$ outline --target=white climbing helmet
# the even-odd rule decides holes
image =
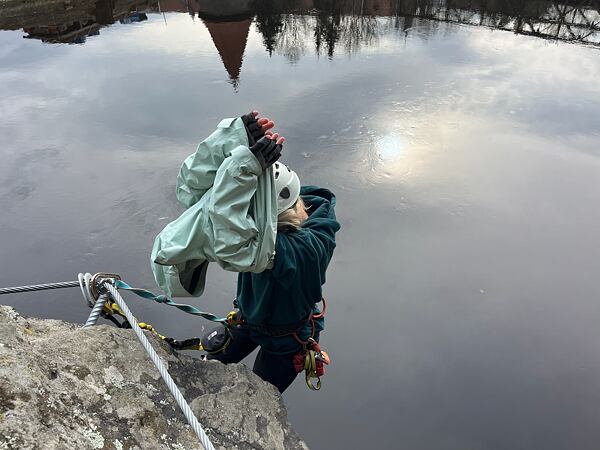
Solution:
[[[300,194],[300,182],[296,173],[284,164],[277,162],[273,166],[273,170],[275,181],[275,187],[277,195],[278,211],[279,214],[293,206],[297,200]]]

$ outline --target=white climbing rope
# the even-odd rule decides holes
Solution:
[[[110,294],[122,310],[144,348],[152,360],[190,425],[198,437],[205,450],[215,450],[207,435],[202,428],[191,408],[181,393],[179,389],[170,375],[165,365],[148,340],[139,326],[137,321],[116,288],[109,281],[105,281],[102,285]]]
[[[110,299],[110,295],[107,293],[101,293],[98,299],[94,305],[90,314],[86,322],[82,328],[88,328],[94,326],[97,322],[104,308],[106,301]]]

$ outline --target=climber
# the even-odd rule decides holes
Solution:
[[[248,134],[250,150],[264,171],[273,166],[275,192],[277,199],[277,231],[275,245],[275,255],[272,267],[260,272],[243,272],[238,275],[236,305],[241,316],[237,326],[226,327],[223,331],[231,337],[229,343],[223,350],[208,355],[208,359],[214,359],[226,363],[238,363],[260,346],[252,371],[282,392],[293,382],[299,371],[294,364],[294,358],[304,354],[312,341],[316,346],[324,326],[324,320],[317,304],[321,302],[326,270],[335,248],[335,234],[341,228],[334,213],[335,197],[329,190],[312,186],[301,186],[297,174],[287,166],[279,162],[284,138],[270,130],[274,125],[273,121],[258,117],[257,111],[241,117]]]

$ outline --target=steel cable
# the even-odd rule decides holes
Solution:
[[[66,282],[62,282],[43,284],[24,286],[14,287],[0,288],[0,295],[5,294],[17,293],[37,291],[46,290],[76,287],[80,286],[79,281],[70,281]]]

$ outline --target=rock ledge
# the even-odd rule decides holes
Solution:
[[[117,450],[152,449],[176,450],[197,449],[201,446],[155,368],[132,331],[103,325],[84,330],[76,325],[54,320],[23,318],[11,307],[0,306],[0,449],[113,449]],[[256,376],[243,365],[226,365],[213,361],[203,361],[175,353],[159,339],[147,335],[161,357],[216,448],[257,449],[308,449],[287,421],[287,412],[276,389]]]

